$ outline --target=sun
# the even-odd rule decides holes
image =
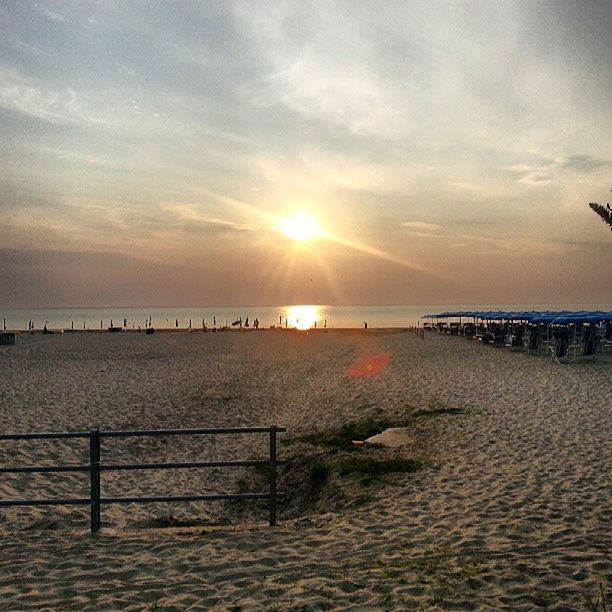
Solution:
[[[305,212],[299,212],[281,222],[278,229],[288,237],[294,240],[301,242],[317,238],[323,234],[322,228],[312,216]]]

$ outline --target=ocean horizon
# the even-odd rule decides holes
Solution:
[[[27,330],[31,321],[35,330],[41,330],[46,325],[49,330],[99,330],[114,326],[137,330],[149,326],[159,329],[194,328],[231,327],[234,322],[241,321],[244,326],[252,327],[257,319],[260,328],[283,327],[306,329],[317,327],[334,328],[362,328],[367,321],[368,328],[402,328],[417,325],[427,314],[450,310],[611,310],[612,304],[594,304],[522,303],[518,304],[486,303],[465,304],[387,305],[334,306],[328,305],[220,306],[160,307],[106,307],[0,308],[0,319],[7,330]]]

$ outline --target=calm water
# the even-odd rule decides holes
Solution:
[[[5,318],[7,329],[23,330],[28,328],[28,323],[31,319],[36,329],[42,329],[46,322],[49,329],[104,329],[111,325],[122,326],[125,320],[129,329],[144,328],[149,317],[154,328],[176,328],[188,328],[190,321],[194,328],[201,328],[203,319],[208,327],[229,325],[241,318],[244,325],[248,316],[249,327],[258,318],[260,326],[265,328],[279,325],[304,329],[316,326],[332,328],[360,328],[366,320],[369,328],[404,327],[416,325],[422,315],[449,310],[583,310],[612,310],[612,304],[445,304],[439,305],[352,306],[303,305],[254,307],[249,306],[160,308],[66,308],[0,309],[0,325]]]

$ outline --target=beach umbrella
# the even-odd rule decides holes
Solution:
[[[561,315],[559,313],[549,312],[544,312],[537,314],[531,319],[531,323],[537,324],[540,323],[550,323],[556,318]]]

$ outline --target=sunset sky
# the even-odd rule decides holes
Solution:
[[[588,207],[588,201],[612,202],[612,4],[608,2],[306,2],[184,2],[4,0],[0,4],[0,306],[144,306],[313,303],[330,304],[506,303],[513,302],[612,303],[612,233]]]

